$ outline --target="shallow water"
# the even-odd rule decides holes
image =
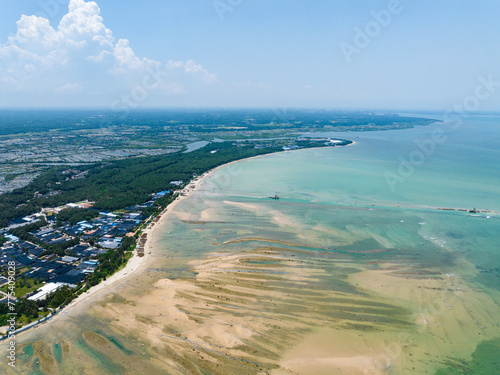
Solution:
[[[194,198],[183,202],[180,211],[195,218],[201,210],[204,220],[210,219],[219,223],[194,226],[180,222],[172,224],[171,231],[175,237],[164,234],[171,247],[187,242],[189,251],[183,256],[196,258],[208,252],[242,252],[270,245],[268,239],[282,241],[280,248],[309,251],[305,259],[326,258],[347,262],[356,269],[355,273],[365,268],[383,268],[379,264],[396,264],[402,271],[393,271],[391,276],[417,280],[435,280],[441,290],[449,278],[460,279],[448,291],[423,295],[431,301],[419,301],[397,296],[390,302],[408,309],[408,314],[432,315],[432,304],[448,299],[467,298],[464,311],[446,312],[467,326],[467,321],[481,330],[489,326],[488,337],[499,337],[500,244],[500,197],[498,191],[500,176],[498,165],[500,158],[499,118],[466,118],[458,130],[453,124],[439,123],[428,127],[399,131],[340,134],[357,142],[354,146],[332,149],[320,149],[283,153],[244,161],[218,171]],[[454,337],[457,350],[443,351],[441,359],[421,359],[429,364],[424,371],[436,370],[441,362],[446,362],[469,341],[480,343],[482,338],[470,338],[471,331],[464,329],[461,336]],[[398,174],[398,167],[420,151],[426,156],[405,175]],[[339,280],[330,275],[321,279],[322,287],[333,289]],[[465,369],[470,358],[462,353],[454,359]],[[341,291],[355,294],[361,292],[347,283]],[[397,183],[391,187],[387,178],[389,174],[397,176]],[[429,145],[435,134],[447,141]],[[493,212],[473,214],[467,211],[474,208]],[[500,354],[490,345],[487,350],[494,350],[489,354],[493,359]],[[275,194],[281,196],[278,202],[265,197]],[[253,241],[223,243],[248,237]],[[460,283],[471,289],[466,298]],[[445,340],[449,332],[443,332],[441,339]],[[419,149],[419,145],[427,144],[427,149]],[[331,317],[340,318],[331,310]],[[455,210],[436,210],[449,207]],[[430,338],[423,335],[423,342]],[[486,333],[474,332],[478,336]]]
[[[453,373],[488,374],[499,371],[500,307],[500,229],[499,168],[500,156],[499,117],[470,117],[457,130],[451,123],[398,131],[334,134],[357,142],[354,146],[289,152],[247,160],[221,168],[188,199],[181,202],[162,231],[149,270],[113,290],[98,303],[88,304],[85,312],[71,313],[22,337],[25,344],[38,343],[27,347],[19,372],[69,373],[215,373],[294,373],[443,374]],[[397,172],[403,162],[419,156],[417,141],[428,143],[440,128],[446,138],[404,173]],[[474,214],[461,210],[475,208],[492,212]],[[69,348],[67,353],[55,344],[64,341]],[[278,193],[280,200],[268,199]]]

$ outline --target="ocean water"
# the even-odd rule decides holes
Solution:
[[[230,200],[261,205],[266,210],[276,210],[292,217],[302,226],[304,218],[315,216],[314,222],[325,219],[325,227],[343,225],[344,217],[332,217],[326,212],[337,210],[339,215],[357,215],[361,212],[362,222],[381,216],[397,230],[411,225],[403,220],[409,215],[418,218],[418,224],[410,229],[430,238],[441,247],[457,246],[457,242],[464,243],[466,237],[474,249],[455,247],[454,252],[463,251],[474,264],[486,264],[500,266],[500,234],[498,230],[500,222],[500,117],[470,117],[464,118],[458,130],[456,124],[441,123],[413,129],[378,132],[315,134],[349,138],[356,142],[354,146],[286,152],[238,162],[217,171],[194,197],[182,204],[194,206],[193,211],[202,209],[200,204],[208,205]],[[278,202],[266,198],[276,194],[281,197]],[[432,141],[438,133],[441,142]],[[485,212],[469,213],[472,208]],[[425,151],[420,148],[420,144],[427,144]],[[219,211],[212,209],[214,215],[221,215]],[[454,209],[445,211],[437,208]]]
[[[413,129],[378,132],[333,133],[329,135],[354,140],[353,146],[285,152],[237,162],[216,170],[192,196],[178,204],[167,222],[159,228],[158,241],[151,255],[149,268],[81,311],[72,313],[27,334],[20,343],[28,347],[20,358],[25,373],[77,373],[83,371],[99,373],[186,373],[217,374],[221,373],[374,374],[500,374],[500,183],[500,117],[469,117],[460,118],[460,123],[442,123]],[[280,200],[268,199],[278,193]]]
[[[498,339],[500,335],[500,168],[500,117],[464,117],[459,124],[438,122],[432,125],[413,129],[381,132],[316,134],[351,139],[357,143],[349,147],[293,151],[247,160],[219,169],[191,199],[182,202],[178,209],[190,222],[172,222],[163,239],[172,248],[184,249],[185,261],[202,257],[209,253],[244,253],[264,248],[276,250],[276,240],[281,250],[308,251],[303,257],[308,262],[320,259],[332,259],[331,273],[339,273],[338,264],[353,267],[340,278],[333,274],[321,276],[321,288],[355,295],[371,293],[370,304],[390,303],[394,322],[382,311],[373,313],[394,331],[394,338],[402,332],[399,325],[404,322],[413,327],[403,331],[414,337],[422,353],[413,353],[413,357],[382,355],[388,366],[387,373],[458,373],[489,374],[492,368],[499,369]],[[371,286],[372,270],[388,270],[392,266],[392,283],[408,283],[413,286],[400,290],[393,286],[389,294]],[[321,320],[340,319],[353,326],[353,321],[344,311],[335,311],[333,303]],[[372,320],[364,315],[357,327],[362,330],[372,329]],[[470,356],[490,359],[483,372]],[[170,277],[188,277],[189,268],[179,273],[171,272]],[[359,282],[347,282],[339,290],[337,283],[351,279]],[[440,348],[439,341],[447,342],[448,348]],[[267,197],[279,194],[280,199],[275,201]],[[425,332],[419,331],[419,324],[424,324]],[[432,359],[432,350],[439,354]],[[481,212],[471,213],[474,208]]]

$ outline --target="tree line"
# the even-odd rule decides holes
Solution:
[[[168,183],[174,180],[189,181],[194,174],[200,174],[217,166],[239,159],[282,150],[278,147],[271,147],[256,149],[250,146],[244,147],[237,147],[229,143],[223,143],[212,143],[200,149],[187,153],[178,153],[160,156],[131,158],[112,162],[98,163],[89,167],[78,167],[82,170],[89,170],[84,179],[66,180],[66,176],[61,173],[65,168],[59,167],[54,167],[44,172],[27,186],[13,191],[0,196],[0,226],[7,226],[10,220],[39,212],[41,208],[58,206],[73,202],[88,200],[95,202],[94,208],[98,210],[117,210],[140,204],[150,199],[151,194],[161,191],[176,188]],[[80,218],[64,217],[73,221]],[[64,215],[73,216],[73,212]],[[58,194],[48,194],[54,191]]]

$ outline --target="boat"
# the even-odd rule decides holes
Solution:
[[[476,208],[473,209],[468,211],[470,212],[468,213],[479,213],[478,209],[477,211]]]
[[[280,199],[278,195],[277,194],[274,196],[269,196],[270,199],[279,200]]]

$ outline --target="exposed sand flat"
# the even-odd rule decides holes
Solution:
[[[394,302],[408,307],[413,313],[410,318],[416,323],[416,331],[409,336],[398,338],[396,342],[402,347],[409,348],[405,352],[405,356],[391,356],[392,362],[399,364],[400,368],[416,368],[415,373],[425,373],[417,359],[437,357],[445,358],[456,356],[460,358],[468,358],[480,342],[498,337],[500,324],[495,317],[498,313],[498,306],[492,298],[486,294],[470,288],[460,276],[443,274],[439,277],[433,278],[417,278],[413,277],[395,278],[392,270],[366,270],[350,276],[349,280],[362,288],[381,296],[389,298]],[[472,266],[468,265],[469,270],[475,272]]]
[[[332,230],[320,225],[294,236],[296,224],[278,210],[267,210],[259,204],[228,201],[202,204],[205,194],[195,194],[182,204],[175,203],[148,235],[145,257],[140,269],[80,304],[79,315],[73,310],[59,318],[49,336],[33,335],[46,347],[40,359],[49,373],[71,374],[75,373],[174,374],[387,374],[429,374],[450,359],[467,360],[479,342],[499,335],[498,308],[488,295],[477,290],[470,281],[474,273],[469,264],[459,264],[459,275],[445,275],[434,266],[434,252],[429,264],[418,260],[414,254],[390,248],[395,238],[358,223],[336,227]],[[65,361],[57,363],[51,344],[54,340],[54,331],[74,333]],[[248,215],[242,226],[226,225],[233,215]],[[165,228],[180,228],[165,240]],[[339,251],[332,248],[338,244],[350,245]],[[397,240],[404,245],[408,237],[402,234]],[[195,241],[203,241],[207,238],[206,244],[191,247]],[[192,258],[185,253],[201,249]],[[216,249],[215,253],[207,253],[206,249]]]
[[[368,340],[353,332],[341,331],[325,329],[322,332],[310,335],[305,338],[280,361],[282,369],[273,371],[272,374],[276,375],[287,374],[344,374],[363,375],[371,374],[375,375],[382,374],[386,374],[390,366],[385,352],[380,348],[377,352],[372,346],[379,344],[374,340]]]
[[[252,212],[258,215],[263,215],[266,211],[265,207],[261,206],[262,205],[247,203],[230,201],[226,200],[222,202],[228,205],[233,206],[247,210]]]
[[[259,237],[254,237],[252,238],[240,238],[227,241],[224,242],[225,245],[241,243],[246,242],[256,242],[269,243],[273,243],[295,247],[302,247],[307,248],[308,246],[306,245],[289,242]]]
[[[321,373],[334,365],[342,369],[357,369],[355,363],[370,363],[375,358],[365,343],[367,354],[362,355],[357,341],[353,341],[351,351],[330,352],[332,340],[344,348],[348,339],[361,340],[358,334],[345,334],[345,321],[370,323],[369,317],[382,317],[389,310],[394,317],[404,312],[382,303],[379,307],[370,307],[370,300],[361,296],[350,296],[340,290],[317,290],[315,285],[328,275],[313,263],[292,258],[295,252],[269,247],[249,252],[220,254],[191,262],[191,267],[197,274],[195,281],[160,279],[146,295],[128,297],[126,301],[118,299],[94,306],[92,314],[109,322],[111,330],[120,335],[133,336],[135,332],[140,332],[146,348],[167,348],[183,360],[177,359],[174,368],[180,371],[187,366],[203,363],[205,368],[218,373],[258,373],[265,371],[293,369],[296,373],[305,373],[309,367]],[[293,360],[279,359],[288,350],[299,350],[301,355]],[[306,334],[317,330],[322,340],[315,337]],[[316,355],[329,350],[329,356]],[[390,328],[391,322],[380,323]],[[333,267],[334,261],[330,259],[329,264]]]
[[[203,179],[202,177],[194,180],[188,185],[192,186],[186,190],[185,194],[180,196],[165,209],[157,218],[157,220],[154,224],[150,224],[144,231],[147,235],[147,240],[144,246],[144,256],[139,256],[136,250],[125,266],[120,270],[99,284],[94,286],[84,293],[75,299],[58,314],[54,316],[43,325],[51,324],[52,321],[58,320],[60,316],[68,317],[86,310],[89,304],[103,297],[107,294],[113,291],[113,286],[118,285],[123,285],[124,281],[141,272],[146,268],[150,260],[148,255],[151,254],[152,244],[156,241],[155,236],[159,227],[164,223],[166,219],[174,210],[177,204],[188,197],[196,189]],[[29,331],[35,330],[42,325],[37,325],[30,329]],[[211,171],[204,176],[209,177]],[[24,332],[19,335],[24,335]]]
[[[438,366],[446,356],[457,350],[455,343],[470,340],[460,350],[460,355],[468,356],[482,338],[488,338],[488,330],[499,332],[491,323],[496,310],[494,304],[484,295],[474,295],[455,275],[420,279],[413,276],[409,265],[378,262],[364,266],[339,262],[334,253],[316,258],[314,252],[300,251],[279,247],[280,243],[267,241],[269,245],[248,250],[209,254],[201,259],[190,261],[189,266],[196,276],[190,280],[159,278],[146,290],[142,284],[135,290],[132,281],[116,295],[111,291],[101,297],[99,303],[88,305],[89,315],[98,321],[105,321],[108,334],[135,343],[134,354],[127,354],[120,350],[105,337],[95,332],[85,331],[81,337],[86,344],[110,360],[116,371],[133,374],[168,373],[201,373],[199,367],[214,374],[384,374],[390,368],[399,373],[425,374]],[[72,346],[67,355],[91,373],[99,370],[92,358],[78,346]],[[66,373],[56,366],[49,346],[45,346],[41,360],[48,373]],[[155,256],[148,258],[149,267],[155,264]],[[408,278],[393,273],[407,271]],[[434,300],[441,308],[434,311]],[[226,245],[241,243],[236,239]],[[361,272],[353,274],[353,266]]]

